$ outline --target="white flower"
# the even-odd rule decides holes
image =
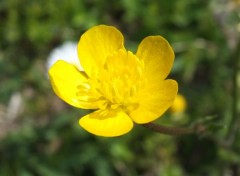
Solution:
[[[64,43],[58,47],[52,50],[52,51],[49,55],[46,65],[48,70],[49,70],[52,65],[59,60],[63,60],[67,62],[76,66],[76,67],[79,71],[83,71],[83,69],[79,61],[77,51],[77,43],[73,42],[66,42]]]

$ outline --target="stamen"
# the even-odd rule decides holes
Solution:
[[[113,104],[112,106],[111,104],[111,109],[116,109],[121,105],[117,104]]]
[[[98,71],[96,75],[96,71],[92,71],[94,76],[90,77],[86,83],[82,83],[77,87],[78,89],[77,96],[79,96],[79,100],[84,101],[89,101],[95,104],[99,109],[104,110],[108,108],[115,110],[119,108],[125,109],[127,111],[138,108],[138,104],[135,102],[130,102],[140,89],[142,82],[141,78],[143,70],[143,64],[133,53],[124,51],[125,50],[120,50],[120,51],[111,56],[108,57],[103,69]],[[102,114],[105,115],[105,113]]]

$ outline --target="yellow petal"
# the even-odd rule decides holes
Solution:
[[[176,81],[172,80],[165,80],[160,82],[156,82],[155,84],[149,85],[144,89],[140,91],[138,95],[139,105],[137,108],[130,112],[129,113],[130,116],[134,122],[141,124],[150,122],[156,119],[162,115],[172,104],[174,100],[178,90],[178,86]]]
[[[92,103],[90,103],[86,101],[80,101],[80,99],[78,95],[77,96],[78,90],[78,86],[84,84],[82,83],[87,84],[87,79],[82,73],[77,70],[77,68],[70,64],[62,60],[58,60],[49,70],[49,75],[52,86],[55,93],[63,100],[67,103],[73,106],[80,108],[89,109],[93,109],[97,107]]]
[[[128,132],[132,129],[133,125],[132,121],[128,115],[122,111],[116,111],[109,109],[105,109],[107,110],[99,110],[87,115],[83,117],[79,120],[79,124],[86,130],[91,133],[100,136],[109,137],[113,137],[122,135]]]
[[[123,43],[124,41],[123,37],[120,31],[118,31],[115,27],[103,25],[99,25],[91,28],[82,35],[78,44],[78,55],[80,59],[80,62],[83,68],[88,75],[89,77],[93,77],[93,74],[97,74],[98,71],[100,67],[102,67],[106,60],[108,56],[110,56],[114,54],[114,52],[119,50],[120,49],[124,49]]]
[[[160,79],[164,80],[167,76],[169,73],[172,67],[174,59],[174,53],[170,45],[169,44],[163,37],[159,36],[150,36],[143,39],[139,46],[136,54],[138,58],[144,61],[145,69],[145,76],[151,79],[155,79],[155,77],[159,77],[156,79]]]

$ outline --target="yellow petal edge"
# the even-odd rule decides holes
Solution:
[[[58,96],[67,103],[73,106],[78,108],[82,108],[86,109],[86,105],[88,108],[89,104],[90,103],[86,102],[83,102],[79,101],[79,97],[77,95],[78,90],[77,87],[82,83],[87,81],[86,77],[80,72],[78,71],[76,67],[62,60],[58,60],[48,71],[50,80],[52,87],[57,96]],[[90,109],[94,108],[90,106],[89,109]]]
[[[155,120],[161,116],[173,103],[178,91],[178,85],[176,81],[168,79],[161,82],[155,83],[154,85],[150,85],[145,89],[140,92],[138,96],[139,96],[139,107],[130,113],[130,116],[135,123],[142,124],[150,122]]]
[[[133,127],[133,123],[132,121],[127,114],[122,111],[114,111],[109,109],[104,111],[102,110],[98,110],[83,117],[79,120],[79,124],[87,131],[91,133],[99,136],[110,137],[114,137],[122,135],[129,132]]]
[[[81,37],[78,44],[78,54],[80,61],[81,64],[84,70],[90,78],[91,77],[98,73],[99,68],[101,68],[105,62],[108,56],[110,56],[120,49],[125,49],[124,46],[124,40],[123,36],[119,30],[114,27],[110,26],[103,25],[99,25],[91,28],[84,33]]]
[[[157,77],[160,79],[164,80],[166,78],[170,71],[173,65],[174,58],[174,54],[173,50],[170,45],[165,38],[164,38],[160,36],[149,36],[145,38],[144,38],[138,47],[137,52],[136,54],[138,58],[144,61],[145,69],[145,74],[149,79],[150,80]]]

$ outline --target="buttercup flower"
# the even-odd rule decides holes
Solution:
[[[50,79],[54,92],[63,100],[69,104],[78,108],[87,109],[95,109],[95,111],[79,119],[79,123],[85,130],[96,135],[108,137],[123,135],[131,130],[134,122],[138,124],[143,124],[153,121],[162,115],[172,104],[177,93],[178,88],[176,80],[166,79],[171,69],[174,59],[174,53],[168,42],[160,36],[150,36],[145,38],[138,47],[136,54],[125,49],[123,36],[115,27],[103,25],[99,25],[91,28],[82,35],[78,44],[78,56],[84,71],[80,71],[73,65],[61,60],[57,61],[49,70]]]
[[[176,96],[174,101],[170,108],[170,110],[174,113],[182,113],[186,110],[187,106],[187,104],[186,100],[184,96],[180,94],[176,94],[178,95]]]

